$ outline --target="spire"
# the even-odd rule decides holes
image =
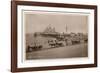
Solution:
[[[66,25],[66,33],[68,31],[67,24]]]

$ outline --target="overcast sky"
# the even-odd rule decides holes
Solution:
[[[41,32],[45,30],[47,26],[48,28],[49,24],[51,27],[55,27],[55,30],[58,32],[62,32],[60,33],[65,32],[66,32],[66,25],[67,27],[67,31],[68,33],[72,32],[76,33],[80,32],[84,33],[88,33],[88,16],[84,15],[72,14],[66,14],[68,13],[64,14],[66,13],[62,14],[61,13],[57,14],[53,13],[54,12],[48,13],[47,12],[35,13],[34,12],[31,14],[25,14],[25,32],[28,33]]]

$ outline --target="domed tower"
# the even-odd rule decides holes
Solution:
[[[44,34],[45,33],[51,34],[55,32],[55,28],[52,28],[51,25],[47,25],[49,26],[44,30]]]

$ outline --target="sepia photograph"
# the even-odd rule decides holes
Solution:
[[[77,58],[88,57],[88,15],[85,14],[87,13],[80,13],[62,12],[58,12],[40,11],[33,11],[29,12],[25,12],[24,15],[24,20],[25,27],[24,25],[25,31],[25,46],[26,52],[25,50],[26,56],[26,60],[43,59],[55,59],[72,58]]]
[[[73,4],[57,3],[41,2],[21,1],[12,1],[11,4],[11,71],[14,72],[20,72],[35,71],[52,70],[67,69],[82,68],[97,67],[97,6],[95,5],[89,5]]]

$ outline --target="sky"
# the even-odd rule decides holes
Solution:
[[[86,15],[72,14],[64,13],[60,13],[46,12],[32,12],[34,13],[29,13],[25,14],[25,19],[24,17],[25,21],[25,32],[27,33],[42,32],[46,29],[46,27],[50,26],[55,28],[56,31],[62,33],[63,32],[68,33],[72,32],[77,33],[88,33],[88,16]],[[67,32],[66,29],[66,25],[67,27]]]

